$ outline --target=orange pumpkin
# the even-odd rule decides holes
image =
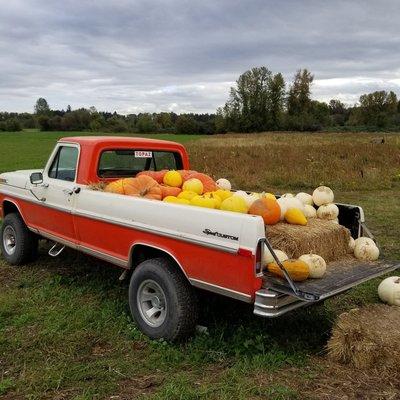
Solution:
[[[277,201],[270,198],[264,198],[266,197],[260,199],[253,202],[249,210],[249,214],[260,215],[263,219],[265,224],[270,225],[276,224],[280,220],[281,210],[279,205]]]
[[[162,199],[163,199],[168,196],[172,196],[177,197],[178,195],[182,190],[181,188],[177,187],[173,187],[162,184],[163,185],[160,185],[162,195]]]
[[[197,172],[195,172],[185,177],[184,181],[195,178],[200,180],[202,182],[203,186],[203,192],[212,192],[218,189],[218,188],[215,181],[209,176],[205,174]]]
[[[194,173],[196,173],[196,171],[192,170],[179,170],[177,171],[181,176],[183,181],[187,180],[188,176]]]
[[[149,176],[153,178],[157,183],[161,184],[163,181],[164,176],[168,170],[163,169],[165,170],[155,171],[145,171],[139,172],[136,176],[136,177],[143,176]]]
[[[132,178],[129,182],[129,184],[125,185],[125,194],[131,196],[144,198],[158,200],[162,200],[162,191],[159,184],[152,178],[145,175],[138,176],[140,177]]]
[[[120,179],[112,182],[108,184],[107,185],[104,190],[106,192],[114,193],[123,195],[127,195],[126,190],[129,186],[134,178],[123,178],[125,179]]]

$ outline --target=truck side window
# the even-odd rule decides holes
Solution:
[[[75,180],[77,164],[78,156],[78,149],[75,147],[65,146],[61,146],[58,151],[53,161],[49,170],[48,175],[50,178],[63,180],[71,182]]]
[[[138,173],[145,170],[156,171],[163,169],[181,169],[183,165],[179,153],[159,151],[135,150],[124,149],[118,150],[104,150],[100,157],[98,169],[98,176],[103,178],[128,177],[134,177]]]

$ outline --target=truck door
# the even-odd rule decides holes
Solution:
[[[31,219],[32,223],[42,231],[73,242],[77,241],[73,222],[72,211],[75,199],[75,192],[77,188],[76,179],[79,155],[79,146],[75,144],[60,143],[56,147],[43,173],[43,183],[33,188],[32,189],[42,205]]]

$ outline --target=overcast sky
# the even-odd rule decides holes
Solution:
[[[108,110],[126,113],[149,111],[212,112],[226,101],[230,87],[242,72],[254,66],[266,66],[274,72],[282,72],[289,82],[298,68],[309,68],[314,75],[313,97],[322,100],[337,98],[348,103],[356,102],[360,94],[378,89],[393,90],[400,95],[400,0],[344,1],[226,0],[222,1],[136,0],[0,0],[0,111],[32,111],[37,97],[45,97],[52,108],[65,108],[69,103],[73,108],[94,106],[99,110]]]

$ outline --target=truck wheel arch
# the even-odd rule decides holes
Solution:
[[[177,265],[185,277],[189,280],[187,275],[184,269],[181,264],[173,254],[169,251],[161,247],[155,246],[155,245],[142,242],[135,242],[131,247],[129,255],[129,268],[132,272],[136,267],[136,266],[145,260],[153,258],[166,258],[172,261],[176,265]]]
[[[9,199],[5,199],[2,204],[3,213],[3,217],[4,217],[8,214],[12,213],[16,213],[20,215],[26,226],[26,221],[18,205],[13,201]]]

